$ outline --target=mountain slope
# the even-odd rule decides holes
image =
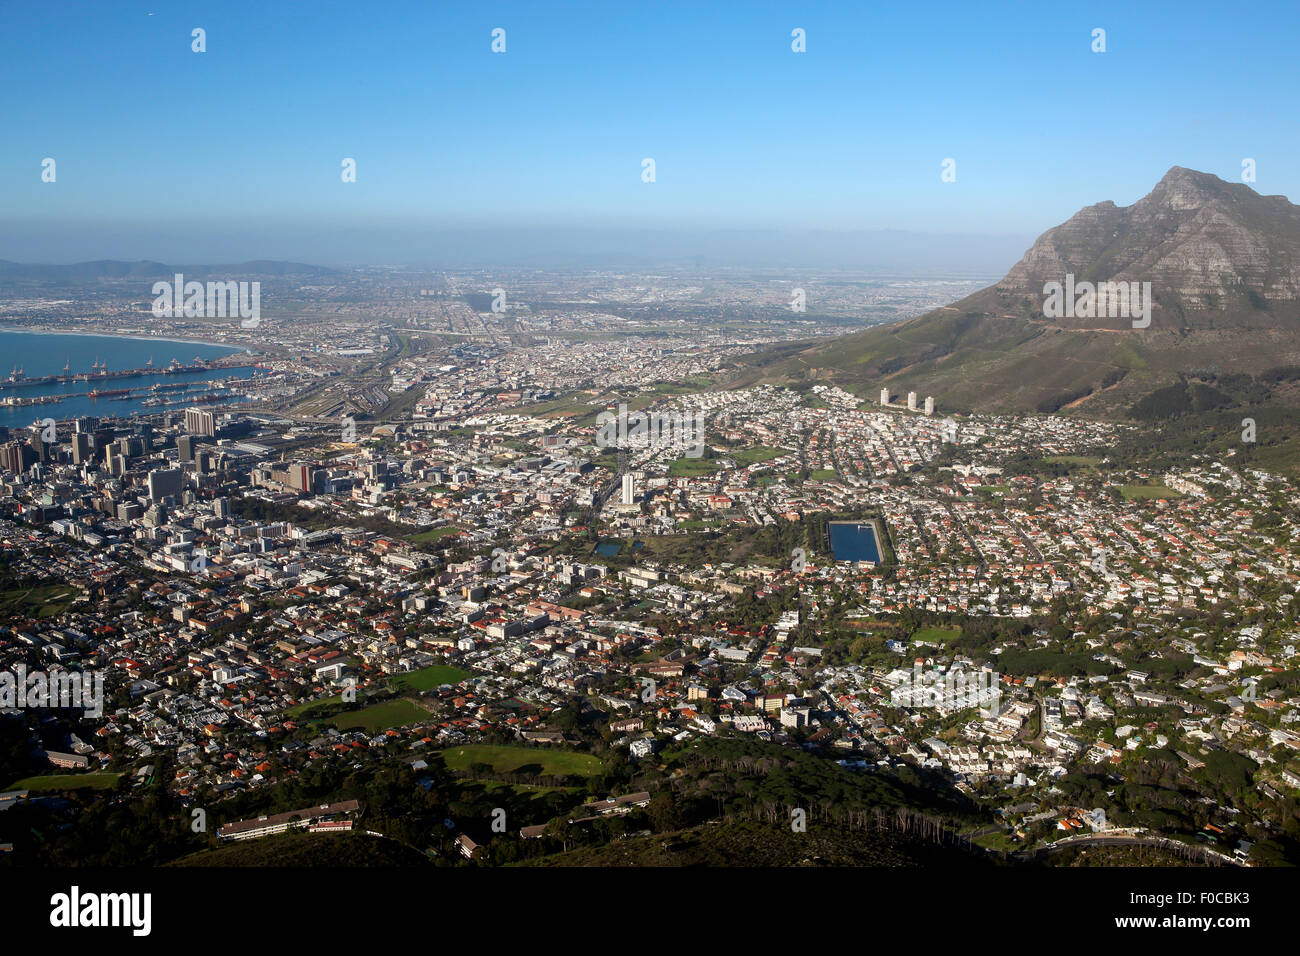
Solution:
[[[834,382],[873,399],[881,386],[934,395],[941,409],[1051,410],[1080,401],[1101,414],[1127,408],[1137,397],[1184,377],[1300,364],[1300,208],[1279,196],[1260,196],[1244,184],[1230,184],[1210,175],[1174,166],[1147,196],[1127,208],[1105,202],[1083,209],[1066,222],[1043,234],[1001,281],[958,302],[909,321],[816,343],[800,350],[761,353],[738,365],[732,387],[755,382]],[[1045,314],[1046,283],[1067,283],[1105,282],[1151,283],[1150,327],[1134,329],[1131,317]]]

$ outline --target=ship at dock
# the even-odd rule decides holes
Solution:
[[[91,367],[91,371],[71,372],[70,363],[66,364],[62,373],[40,376],[26,376],[21,366],[15,366],[9,376],[0,380],[0,390],[4,389],[43,385],[125,379],[158,375],[171,375],[220,369],[224,366],[215,361],[205,361],[197,357],[192,364],[184,364],[174,358],[167,366],[161,368],[155,367],[151,356],[145,367],[131,369],[111,370],[97,358]]]

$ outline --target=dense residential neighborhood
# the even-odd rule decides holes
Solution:
[[[1127,426],[1057,417],[957,416],[864,400],[835,387],[679,393],[641,403],[651,413],[703,413],[705,453],[689,458],[679,441],[634,435],[611,449],[589,422],[597,412],[624,413],[588,383],[620,368],[546,363],[521,352],[466,368],[406,366],[414,382],[430,380],[410,422],[348,433],[252,413],[167,413],[148,421],[74,420],[51,435],[10,434],[5,477],[0,502],[8,578],[50,587],[46,608],[0,630],[4,663],[107,673],[110,697],[100,721],[44,748],[49,766],[118,773],[143,787],[166,755],[166,788],[180,803],[222,815],[222,800],[276,786],[316,765],[399,756],[419,772],[431,755],[483,744],[591,750],[593,744],[636,769],[693,740],[733,736],[816,752],[857,774],[918,767],[997,814],[1008,846],[1042,843],[1025,829],[1046,819],[1062,830],[1116,831],[1115,812],[1071,807],[1056,782],[1085,765],[1120,772],[1169,753],[1189,770],[1246,766],[1258,806],[1295,800],[1300,775],[1295,628],[1285,626],[1297,571],[1290,516],[1262,528],[1254,519],[1295,490],[1279,476],[1208,457],[1159,475],[1109,461]],[[1233,860],[1249,858],[1239,808],[1212,801],[1201,839]],[[829,523],[865,519],[876,553],[838,561]],[[926,685],[981,680],[979,696],[927,695]],[[524,837],[545,833],[544,818],[510,823]],[[1049,623],[1067,607],[1084,611],[1073,627]],[[556,417],[553,395],[580,407]],[[1125,832],[1159,831],[1130,820]]]

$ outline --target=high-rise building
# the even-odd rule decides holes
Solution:
[[[925,397],[924,410],[924,414],[928,416],[933,415],[935,408],[934,398],[930,396]]]
[[[79,431],[74,433],[71,440],[73,460],[74,464],[81,465],[88,461],[92,456],[91,436],[85,432]]]
[[[215,416],[213,412],[198,408],[193,408],[185,410],[185,431],[189,433],[211,437],[215,436]]]
[[[635,481],[633,475],[625,473],[622,477],[621,503],[625,505],[632,505],[635,501]]]
[[[910,391],[907,396],[907,405],[909,411],[917,411],[917,393],[914,391]]]
[[[3,470],[17,474],[23,474],[36,460],[36,455],[28,444],[15,441],[0,447],[0,466]]]
[[[300,491],[307,492],[313,491],[316,468],[309,464],[295,463],[291,470],[291,486]]]
[[[179,497],[184,481],[184,472],[179,469],[157,469],[149,473],[147,480],[149,499],[153,502],[160,502],[167,497]]]
[[[194,456],[195,440],[194,436],[190,435],[182,435],[176,438],[176,445],[178,453],[178,460],[182,462],[190,462],[195,460]]]
[[[880,404],[884,406],[888,405],[890,401],[890,391],[887,387],[880,390]]]

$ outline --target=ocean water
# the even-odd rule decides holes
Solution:
[[[193,364],[195,359],[208,360],[232,354],[240,350],[226,346],[164,340],[91,335],[40,333],[0,330],[0,379],[7,379],[16,367],[29,377],[63,373],[66,362],[73,374],[92,371],[92,363],[98,361],[112,371],[144,367],[151,357],[155,368],[162,369],[174,359],[183,364]],[[205,382],[234,377],[247,378],[255,372],[251,365],[169,375],[158,373],[137,377],[17,386],[0,389],[0,398],[11,396],[26,398],[50,395],[75,395],[58,402],[14,408],[0,405],[0,424],[16,429],[48,417],[61,421],[83,416],[103,418],[184,411],[180,392],[163,393],[177,404],[151,407],[142,404],[149,394],[126,400],[87,397],[83,394],[93,389],[146,389],[154,383]],[[197,388],[193,394],[207,392],[207,388]]]

